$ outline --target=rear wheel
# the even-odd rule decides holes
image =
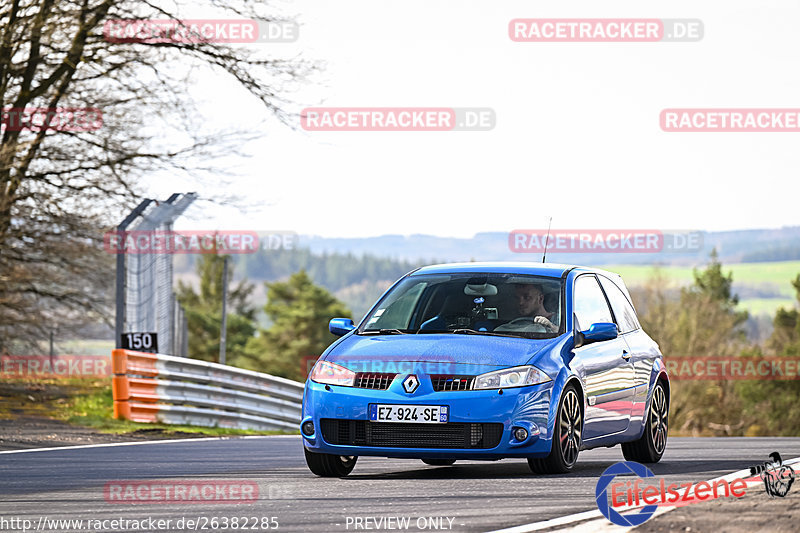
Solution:
[[[306,463],[311,472],[320,477],[345,477],[351,473],[357,461],[358,457],[354,456],[342,456],[320,453],[314,453],[304,448]]]
[[[544,458],[529,458],[528,463],[533,472],[539,474],[556,474],[569,472],[576,464],[580,447],[583,424],[582,411],[578,394],[574,386],[568,385],[565,390],[560,401],[555,422],[550,454]]]
[[[453,465],[456,461],[456,459],[422,459],[423,463],[433,466],[448,466]]]
[[[668,404],[664,384],[660,380],[655,386],[648,411],[646,425],[643,435],[636,441],[621,444],[624,459],[641,463],[656,463],[661,459],[666,447],[668,427]]]

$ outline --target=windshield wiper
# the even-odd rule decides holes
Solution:
[[[361,335],[390,335],[405,334],[409,334],[409,332],[398,329],[379,329],[377,330],[365,330],[361,332]]]
[[[473,334],[495,336],[501,336],[505,337],[512,336],[517,336],[506,333],[501,333],[486,331],[482,331],[466,328],[459,328],[450,331],[451,333],[458,334]]]
[[[468,328],[458,328],[451,330],[421,330],[417,332],[423,334],[466,334],[509,337],[520,337],[511,333],[504,333],[485,331],[481,331]]]

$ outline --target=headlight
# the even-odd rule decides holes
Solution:
[[[534,366],[521,366],[512,368],[491,372],[477,376],[474,385],[473,390],[486,389],[497,389],[504,388],[519,387],[543,383],[552,380],[549,376]]]
[[[319,361],[314,367],[310,377],[312,381],[323,384],[346,386],[353,386],[356,373],[339,365],[325,361]]]

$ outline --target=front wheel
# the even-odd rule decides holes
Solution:
[[[544,458],[529,458],[528,463],[533,472],[539,474],[557,474],[570,472],[576,463],[580,448],[583,423],[580,399],[573,385],[566,387],[559,404],[555,421],[550,454]]]
[[[357,461],[358,457],[354,456],[342,456],[320,453],[314,453],[304,448],[306,463],[311,472],[320,477],[345,477],[351,473]]]
[[[643,463],[657,463],[661,458],[666,448],[668,424],[668,405],[666,393],[663,383],[658,381],[652,395],[645,428],[643,435],[636,441],[621,444],[625,460]]]

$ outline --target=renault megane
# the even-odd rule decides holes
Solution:
[[[580,450],[621,444],[625,459],[645,463],[659,462],[666,448],[670,394],[669,380],[659,347],[641,328],[628,291],[619,275],[591,268],[550,264],[497,262],[435,265],[417,269],[397,281],[356,326],[351,319],[332,318],[329,331],[340,336],[318,359],[305,385],[301,430],[308,467],[317,476],[347,476],[361,455],[419,459],[430,465],[449,465],[460,459],[526,458],[535,473],[566,473],[574,467]]]

